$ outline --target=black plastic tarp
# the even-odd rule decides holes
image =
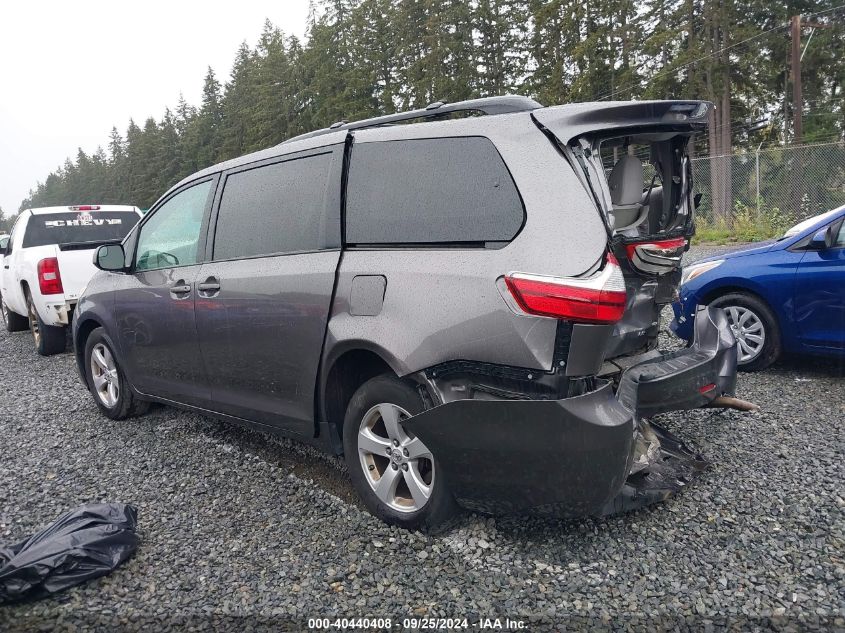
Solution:
[[[133,506],[117,503],[85,505],[61,516],[51,525],[18,544],[0,548],[0,603],[41,598],[94,578],[107,574],[131,556],[137,548],[139,539],[136,533],[137,511]]]

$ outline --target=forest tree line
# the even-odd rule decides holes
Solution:
[[[804,142],[839,140],[845,135],[845,44],[844,11],[833,1],[806,0],[772,4],[763,0],[546,0],[323,0],[312,5],[304,41],[285,33],[268,21],[254,47],[244,42],[237,51],[229,78],[221,79],[210,67],[204,79],[201,104],[193,105],[181,98],[158,119],[131,121],[123,134],[114,126],[106,145],[89,154],[81,149],[35,187],[19,208],[86,203],[127,203],[146,208],[179,179],[209,165],[279,143],[287,138],[343,120],[353,120],[427,105],[436,100],[451,101],[509,93],[530,95],[545,104],[614,99],[681,98],[708,99],[717,105],[708,135],[697,142],[695,153],[717,156],[752,145],[792,143],[789,18],[798,12],[832,28],[816,28],[802,60],[804,83]]]

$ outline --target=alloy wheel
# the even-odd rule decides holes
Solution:
[[[116,363],[110,350],[103,343],[98,343],[92,349],[90,362],[92,378],[96,394],[99,399],[106,407],[111,408],[116,405],[120,394],[119,380]]]
[[[725,308],[730,326],[738,343],[738,362],[742,364],[753,361],[762,351],[765,344],[766,334],[763,323],[759,316],[751,310],[743,306],[726,306]]]
[[[406,513],[418,511],[427,503],[432,493],[435,473],[433,457],[428,448],[417,438],[403,428],[402,422],[410,417],[407,411],[393,404],[383,403],[373,407],[364,415],[359,427],[357,440],[360,463],[367,481],[379,499],[393,510]]]

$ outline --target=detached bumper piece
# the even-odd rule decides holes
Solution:
[[[460,505],[468,509],[492,514],[527,513],[564,518],[607,515],[636,509],[664,500],[680,490],[709,464],[663,428],[638,419],[615,398],[610,383],[603,383],[593,392],[562,400],[460,400],[441,405],[408,419],[403,425],[421,439],[437,458],[438,476],[443,476]]]
[[[596,390],[583,395],[561,400],[460,400],[440,405],[411,418],[404,423],[437,457],[438,476],[442,475],[459,503],[467,509],[490,513],[529,512],[564,517],[601,514],[622,488],[631,468],[634,452],[635,425],[632,413],[618,402],[609,383],[603,383]]]
[[[737,353],[735,340],[723,309],[702,306],[696,312],[693,343],[690,347],[639,363],[626,370],[622,375],[617,392],[618,399],[624,406],[639,416],[649,416],[664,412],[704,407],[717,397],[725,394],[733,395],[735,390]]]

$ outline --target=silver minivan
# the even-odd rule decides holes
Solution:
[[[151,401],[178,406],[306,441],[345,457],[352,482],[370,511],[387,522],[411,528],[434,528],[462,507],[484,512],[537,512],[559,516],[602,515],[648,504],[678,491],[705,462],[670,434],[647,420],[656,413],[703,406],[735,388],[736,346],[722,311],[702,308],[695,317],[695,339],[687,349],[665,354],[656,349],[660,310],[677,295],[681,257],[693,232],[695,199],[687,147],[693,135],[706,129],[710,104],[697,101],[613,102],[544,107],[527,97],[506,96],[449,104],[326,128],[200,171],[171,188],[120,245],[103,245],[95,256],[98,272],[79,301],[73,329],[78,372],[105,416],[118,420],[143,412]]]

